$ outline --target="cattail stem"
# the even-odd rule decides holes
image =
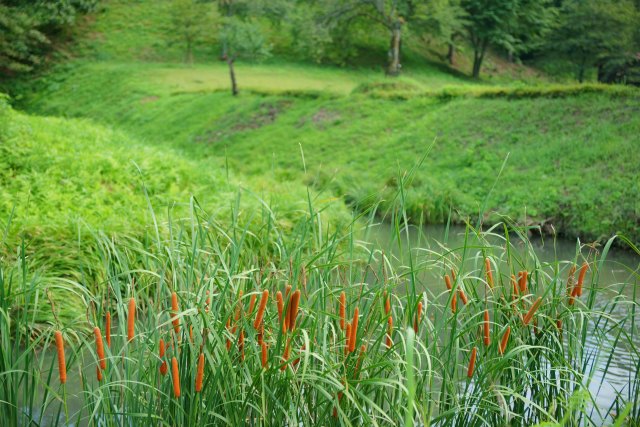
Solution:
[[[483,327],[483,337],[485,347],[490,345],[490,331],[489,314],[488,310],[485,310],[484,314]]]
[[[528,325],[533,317],[535,313],[541,304],[542,302],[542,297],[539,297],[533,304],[523,319],[523,321],[524,325]]]
[[[474,372],[477,355],[477,347],[474,347],[472,350],[469,365],[468,364],[467,376],[468,378],[472,378]]]
[[[136,307],[136,303],[135,298],[131,297],[129,301],[128,314],[128,322],[127,335],[128,341],[133,341],[135,334],[135,327]]]
[[[346,326],[345,324],[346,322],[346,295],[344,291],[342,291],[340,295],[339,305],[340,325],[341,330],[345,330]]]
[[[202,389],[204,370],[204,364],[205,360],[204,355],[203,353],[200,353],[198,361],[196,377],[195,384],[195,391],[199,393]]]
[[[94,329],[94,332],[96,344],[96,352],[98,357],[100,368],[105,371],[106,368],[106,361],[105,357],[104,346],[100,329],[97,325]]]
[[[67,377],[65,356],[64,345],[64,340],[61,331],[55,331],[55,337],[57,352],[60,383],[65,385]]]
[[[268,300],[269,292],[268,290],[264,290],[262,294],[262,295],[254,323],[254,329],[259,330],[261,326],[263,320],[264,314]]]
[[[180,382],[178,364],[176,357],[173,357],[171,363],[172,361],[172,377],[174,396],[179,399],[181,393],[180,390]]]

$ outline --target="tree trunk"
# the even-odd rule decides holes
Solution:
[[[453,43],[449,43],[448,45],[447,60],[449,64],[449,65],[453,66],[454,64],[455,47]]]
[[[391,39],[389,55],[389,63],[387,71],[387,75],[395,76],[399,75],[401,66],[400,61],[401,30],[402,23],[398,19],[393,25],[391,32]]]
[[[474,58],[472,76],[473,78],[478,79],[480,75],[481,68],[484,57],[486,51],[487,43],[486,41],[482,41],[481,43],[474,45]]]
[[[228,56],[227,61],[229,68],[231,83],[232,94],[233,96],[237,96],[238,95],[238,91],[235,73],[234,68],[234,59]]]

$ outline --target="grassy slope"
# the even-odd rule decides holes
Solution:
[[[509,156],[504,172],[490,198],[488,208],[522,221],[539,222],[550,220],[561,232],[593,239],[621,231],[638,240],[639,189],[635,171],[640,168],[640,157],[636,153],[640,123],[637,106],[640,97],[632,91],[621,96],[606,93],[552,98],[452,98],[411,96],[406,100],[385,99],[364,94],[314,96],[304,91],[293,92],[297,74],[281,79],[286,86],[281,95],[246,93],[235,99],[223,91],[176,91],[176,87],[190,85],[183,73],[209,72],[203,67],[192,69],[166,66],[82,63],[48,81],[29,105],[41,113],[89,117],[122,127],[148,141],[176,147],[197,158],[226,158],[235,168],[250,176],[275,176],[280,182],[301,181],[327,189],[355,204],[372,204],[376,195],[395,195],[398,173],[410,169],[435,140],[433,151],[419,170],[408,192],[407,208],[417,222],[422,212],[428,221],[445,221],[451,205],[464,217],[477,214],[504,160]],[[303,171],[300,148],[304,151],[307,173]],[[264,90],[273,92],[275,87],[265,82]],[[226,83],[224,75],[210,85]],[[332,77],[338,83],[339,74]]]
[[[434,149],[409,186],[406,206],[416,222],[422,214],[429,221],[444,221],[452,205],[457,219],[477,214],[504,160],[509,154],[504,173],[488,200],[488,208],[525,222],[550,221],[564,233],[596,239],[620,230],[636,240],[640,238],[638,188],[635,172],[640,166],[636,147],[640,130],[637,107],[640,95],[636,92],[559,97],[475,98],[477,94],[504,89],[477,83],[428,61],[412,61],[401,79],[388,80],[378,71],[363,68],[352,70],[285,63],[237,64],[242,97],[235,99],[227,95],[228,78],[223,64],[211,62],[189,67],[169,62],[180,58],[179,48],[165,35],[169,14],[167,2],[139,2],[132,5],[112,0],[96,20],[86,24],[78,50],[85,59],[77,60],[40,80],[24,105],[38,113],[85,117],[121,127],[147,143],[163,144],[197,160],[227,161],[251,178],[310,183],[344,197],[349,204],[368,205],[396,193],[398,174],[412,167],[435,139]],[[521,92],[548,90],[548,86],[529,87],[516,84]],[[211,52],[203,45],[196,58],[212,58]],[[303,170],[300,148],[304,150],[307,172]],[[417,96],[434,90],[439,96]],[[448,94],[473,94],[469,99]]]

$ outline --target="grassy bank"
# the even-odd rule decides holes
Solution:
[[[203,66],[192,68],[146,64],[77,63],[40,81],[37,94],[26,99],[24,106],[39,113],[83,117],[122,128],[153,145],[178,148],[190,158],[229,162],[233,169],[251,177],[269,177],[280,182],[298,181],[343,198],[348,204],[362,210],[380,203],[381,213],[390,208],[402,175],[433,147],[405,189],[405,208],[412,221],[443,222],[451,215],[457,222],[487,211],[487,222],[496,222],[504,214],[524,224],[541,225],[565,235],[601,240],[619,231],[637,242],[640,237],[637,171],[640,167],[640,156],[636,155],[640,122],[637,106],[640,96],[636,90],[593,86],[517,87],[459,86],[430,91],[408,80],[380,81],[361,79],[348,96],[344,94],[358,78],[357,72],[348,79],[339,73],[325,79],[320,70],[304,76],[304,69],[284,68],[264,74],[264,68],[245,68],[245,77],[253,86],[236,99],[214,86],[226,84],[226,78]]]

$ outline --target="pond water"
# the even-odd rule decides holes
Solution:
[[[431,225],[423,227],[410,226],[400,232],[401,238],[390,224],[374,224],[365,229],[362,245],[368,248],[388,248],[387,256],[397,272],[408,271],[410,257],[414,270],[420,271],[416,280],[418,292],[425,290],[433,296],[444,293],[442,257],[443,248],[449,249],[460,257],[465,243],[465,228],[459,226],[447,227],[440,225]],[[611,360],[591,360],[594,375],[588,387],[595,397],[595,404],[602,410],[608,410],[620,392],[625,396],[639,362],[633,349],[618,344]],[[599,272],[598,288],[605,288],[597,294],[595,308],[602,308],[621,290],[624,295],[631,299],[635,287],[639,285],[640,257],[634,252],[618,248],[611,248]],[[547,267],[550,273],[555,262],[575,262],[578,249],[577,240],[530,237],[529,240],[540,264]],[[504,239],[499,235],[502,230],[498,229],[496,235],[483,240],[470,235],[467,242],[468,249],[465,268],[476,269],[482,261],[481,248],[493,245],[504,245]],[[587,352],[596,350],[599,345],[602,353],[609,354],[612,347],[597,343],[590,333],[587,338]],[[509,238],[516,256],[525,256],[525,242],[515,236]],[[590,248],[583,247],[581,253],[592,261],[594,253],[598,250],[598,259],[604,247]],[[626,316],[625,308],[621,307],[611,315],[619,320]],[[635,348],[640,348],[640,338],[636,332],[634,339]],[[635,329],[640,328],[640,319],[636,318]],[[532,256],[528,255],[528,265],[533,266]],[[632,325],[628,323],[624,326],[630,331]],[[599,419],[598,414],[592,413],[593,419]],[[489,250],[494,256],[498,252]]]

